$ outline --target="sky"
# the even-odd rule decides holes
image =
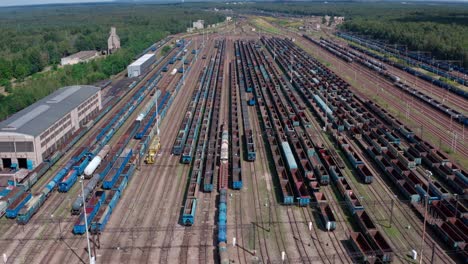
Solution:
[[[102,2],[110,2],[113,0],[0,0],[0,6],[12,6],[27,5],[46,4],[67,3],[81,3]]]
[[[82,3],[103,2],[111,2],[114,0],[0,0],[0,6],[11,6],[30,5],[47,4],[51,4],[64,3],[62,4],[71,3]],[[446,1],[455,2],[467,2],[468,0],[428,0],[431,1],[435,1],[442,2]],[[413,1],[411,0],[401,0],[402,2],[409,1]]]

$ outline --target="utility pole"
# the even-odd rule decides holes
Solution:
[[[290,73],[291,75],[290,78],[291,76],[290,83],[294,82],[293,81],[293,56],[291,52],[291,59],[290,64],[291,62],[291,68]]]
[[[82,195],[83,206],[85,223],[86,233],[87,244],[89,261],[90,264],[94,264],[94,257],[92,257],[91,252],[90,242],[89,237],[88,225],[86,209],[84,194],[84,176],[81,176],[80,183],[81,183]]]
[[[185,85],[185,66],[184,66],[185,64],[186,54],[184,54],[182,64],[183,72],[182,70],[182,75],[183,85]]]

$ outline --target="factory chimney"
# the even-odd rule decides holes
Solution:
[[[120,40],[117,34],[116,33],[116,29],[115,27],[111,27],[110,35],[108,39],[108,54],[110,54],[114,52],[115,50],[120,49]]]

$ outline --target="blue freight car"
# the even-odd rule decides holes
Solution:
[[[41,192],[47,197],[49,196],[50,192],[54,191],[53,190],[57,185],[58,184],[53,181],[50,181],[42,190]]]
[[[4,197],[12,190],[8,188],[5,188],[1,190],[0,193],[0,198]]]
[[[80,160],[85,156],[87,155],[89,151],[88,147],[84,147],[82,148],[80,153],[74,157],[72,159],[73,162],[76,162]],[[69,170],[71,168],[70,166]]]
[[[227,230],[226,223],[218,223],[218,241],[221,242],[226,242],[227,240],[227,234],[226,236]]]
[[[197,204],[197,198],[193,197],[189,197],[191,198],[187,198],[186,203],[185,209],[182,216],[182,223],[187,226],[189,226],[193,225],[195,217],[196,210]]]
[[[148,130],[153,126],[154,126],[157,115],[157,113],[155,110],[146,122],[145,126],[141,127],[140,128],[136,134],[135,137],[135,139],[142,139],[144,135],[146,135]]]
[[[227,227],[226,229],[227,223],[227,190],[225,189],[221,189],[220,192],[219,206],[218,215],[218,243],[223,242],[227,242]]]
[[[122,195],[123,192],[127,185],[128,181],[126,177],[119,177],[119,178],[116,183],[114,187],[114,190],[116,190]]]
[[[425,203],[427,199],[429,202],[429,204],[433,202],[433,201],[437,201],[440,200],[440,197],[429,188],[429,194],[427,194],[426,189],[426,187],[424,187],[419,184],[418,184],[414,186],[416,191],[422,198],[422,202]]]
[[[236,190],[238,190],[242,189],[243,185],[242,177],[241,179],[239,176],[238,180],[233,180],[232,184],[232,188]],[[238,169],[239,173],[238,175],[240,175],[240,171],[242,170]]]
[[[39,194],[34,195],[20,210],[17,216],[17,223],[22,225],[26,224],[37,211],[44,202],[46,198],[46,197],[43,193],[39,193]]]
[[[108,206],[113,209],[115,209],[119,200],[121,196],[121,192],[119,190],[115,190],[115,191],[112,196],[112,197],[109,202]],[[109,195],[111,195],[110,193]]]
[[[73,233],[76,234],[84,234],[86,231],[86,226],[84,213],[82,213],[79,218],[76,222],[73,228]],[[94,207],[88,207],[86,208],[86,212],[87,224],[89,225],[91,221],[94,217],[93,213]]]
[[[105,178],[103,182],[103,188],[106,189],[111,189],[114,185],[115,183],[118,179],[132,155],[132,149],[130,149],[125,153],[123,153],[119,159],[118,159],[109,173]]]
[[[59,192],[68,192],[72,186],[73,186],[76,181],[78,177],[78,173],[77,170],[74,169],[70,171],[69,172],[58,185],[58,188]]]
[[[69,170],[69,169],[64,168],[60,170],[55,176],[52,180],[52,182],[56,183],[57,184],[66,176]]]
[[[106,198],[106,193],[103,191],[97,191],[86,206],[86,216],[88,227],[90,225]],[[77,220],[73,228],[73,233],[76,234],[84,234],[86,231],[86,224],[85,222],[84,211]]]
[[[133,164],[127,164],[125,168],[124,169],[124,170],[121,175],[121,177],[123,177],[127,178],[127,181],[130,181],[135,171],[136,166]]]
[[[10,204],[6,211],[6,217],[11,218],[15,218],[22,207],[30,200],[32,196],[31,193],[24,193],[16,199],[12,204]]]
[[[250,106],[254,106],[256,103],[255,97],[251,97],[247,102],[248,105]]]
[[[95,216],[95,220],[91,223],[90,228],[91,233],[96,234],[101,233],[104,229],[112,213],[112,208],[108,206],[104,208],[101,208],[96,217]]]
[[[78,176],[82,175],[84,171],[84,170],[88,165],[90,161],[89,156],[87,155],[85,156],[73,166],[73,169],[77,171]]]
[[[182,155],[182,157],[181,162],[185,164],[190,164],[192,160],[192,156],[190,151],[189,153],[185,154]]]

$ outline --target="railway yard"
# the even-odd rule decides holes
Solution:
[[[100,263],[468,263],[468,172],[468,142],[465,138],[465,127],[468,123],[468,91],[463,74],[438,66],[437,72],[457,83],[456,88],[429,78],[414,70],[379,56],[383,52],[406,56],[397,50],[385,50],[376,42],[346,33],[316,35],[292,31],[275,24],[277,34],[265,28],[254,31],[251,17],[242,17],[207,34],[180,34],[167,37],[143,52],[157,55],[156,60],[143,76],[128,78],[123,71],[113,80],[102,84],[102,111],[95,115],[93,120],[74,134],[74,138],[26,176],[16,187],[9,186],[0,193],[4,214],[0,220],[0,250],[6,263],[87,263],[90,256]],[[408,56],[404,58],[428,71],[434,70],[429,61],[417,62]],[[160,55],[159,49],[173,43],[167,55]]]

